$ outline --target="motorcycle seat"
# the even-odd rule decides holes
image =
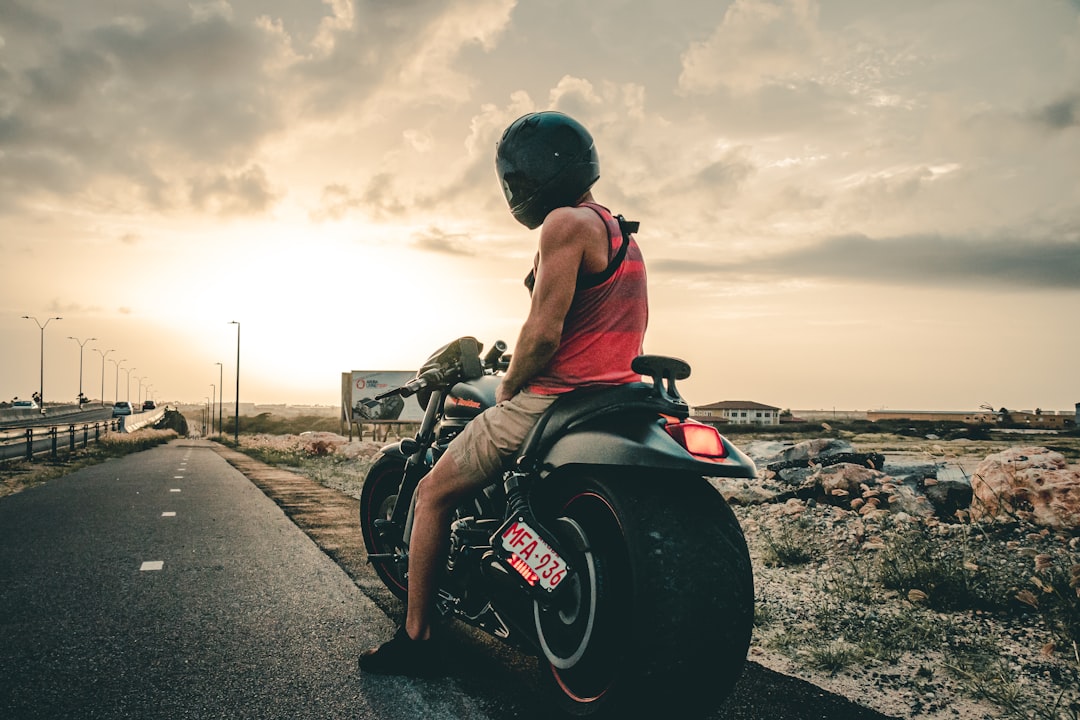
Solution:
[[[654,383],[634,382],[613,387],[580,389],[561,395],[544,414],[526,437],[514,460],[519,467],[528,463],[530,459],[543,457],[554,442],[576,427],[598,417],[637,410],[658,415],[671,415],[682,420],[689,416],[689,408],[677,393],[673,396]]]

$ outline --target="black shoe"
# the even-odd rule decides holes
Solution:
[[[390,640],[377,647],[362,654],[357,661],[360,671],[374,674],[397,675],[420,678],[432,678],[442,676],[444,672],[437,646],[434,640],[417,641],[410,638],[404,627],[401,627]]]

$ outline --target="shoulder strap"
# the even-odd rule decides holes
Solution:
[[[626,255],[629,244],[630,235],[638,232],[640,225],[639,221],[627,221],[621,214],[613,217],[618,222],[621,238],[620,247],[603,272],[593,275],[579,275],[577,289],[585,289],[599,286],[611,278],[618,269]],[[535,270],[530,270],[524,281],[525,286],[531,294],[535,283]],[[602,212],[591,204],[584,204],[596,212],[608,226]],[[609,245],[611,239],[609,230]]]
[[[621,214],[613,217],[618,222],[621,238],[620,247],[603,272],[595,274],[578,276],[578,289],[585,289],[599,286],[608,281],[618,269],[627,254],[631,234],[638,232],[641,223],[634,221],[627,221]],[[604,220],[604,215],[599,209],[591,204],[583,204],[594,210]],[[610,242],[610,230],[609,232],[609,244]]]

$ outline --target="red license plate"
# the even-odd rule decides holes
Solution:
[[[532,586],[538,586],[549,592],[554,590],[565,577],[568,569],[567,563],[541,538],[538,533],[523,520],[519,518],[508,525],[500,535],[500,543],[508,564],[516,571]]]

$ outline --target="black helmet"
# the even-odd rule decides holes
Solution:
[[[592,136],[579,122],[559,112],[545,111],[526,115],[514,121],[504,132],[496,150],[496,169],[511,212],[516,219],[530,229],[540,226],[548,214],[556,208],[571,205],[589,190],[599,178],[599,162]]]

